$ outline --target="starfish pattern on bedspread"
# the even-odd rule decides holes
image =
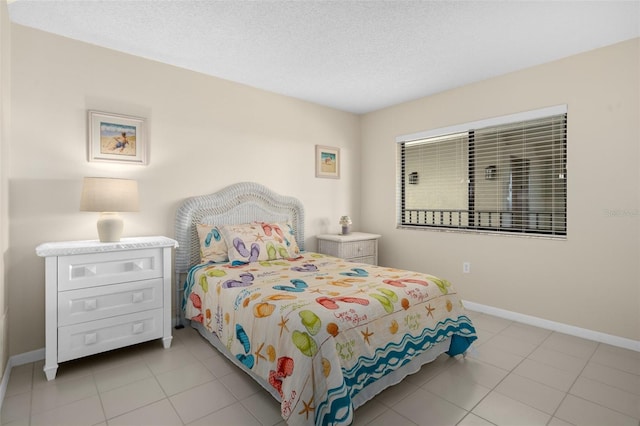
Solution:
[[[204,325],[211,333],[215,333],[231,355],[268,384],[281,396],[282,415],[289,425],[350,424],[353,418],[352,400],[368,385],[384,378],[390,373],[439,343],[451,340],[453,355],[462,351],[476,338],[475,331],[453,286],[447,281],[430,275],[371,265],[350,263],[339,259],[314,253],[304,253],[298,259],[282,259],[276,262],[255,262],[244,265],[214,264],[195,266],[185,285],[185,317],[202,323],[206,312],[216,313]],[[202,279],[207,285],[196,285]]]

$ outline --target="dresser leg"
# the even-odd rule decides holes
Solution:
[[[163,345],[164,348],[166,349],[170,348],[172,340],[172,336],[170,336],[162,339]]]
[[[45,365],[43,369],[44,372],[48,381],[54,380],[56,376],[58,367],[58,364],[55,364],[52,366]]]

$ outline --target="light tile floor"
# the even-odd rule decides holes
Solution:
[[[640,425],[640,353],[549,331],[470,311],[480,339],[466,357],[449,358],[445,354],[398,385],[384,391],[355,412],[354,425],[555,425]],[[283,425],[277,401],[206,343],[191,327],[175,331],[172,347],[167,350],[157,341],[61,364],[55,381],[47,382],[42,371],[43,361],[15,367],[12,372],[1,412],[1,423],[8,426],[29,425]]]

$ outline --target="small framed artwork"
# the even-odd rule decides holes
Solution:
[[[103,161],[144,165],[148,164],[148,144],[146,132],[146,120],[143,118],[89,110],[88,115],[88,161]]]
[[[327,178],[340,178],[340,148],[316,145],[316,177]]]

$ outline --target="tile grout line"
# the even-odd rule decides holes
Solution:
[[[529,356],[537,350],[542,347],[545,341],[546,342],[556,331],[551,331],[544,339],[537,343],[535,347],[528,355],[524,356],[522,360],[509,370],[507,375],[506,375],[484,396],[477,402],[469,412],[490,422],[490,423],[494,423],[483,417],[479,416],[472,411],[479,406],[492,392],[497,392],[497,393],[515,401],[523,404],[535,410],[550,416],[547,424],[552,421],[560,405],[565,398],[569,391],[563,392],[564,394],[562,400],[556,409],[555,409],[553,414],[550,414],[528,404],[503,394],[497,390],[498,386],[506,380],[509,376],[514,375],[521,377],[523,377],[514,372],[525,360],[529,360]],[[494,334],[492,338],[497,336],[503,332],[512,325],[516,323],[515,321],[512,321],[510,325],[506,327],[499,332]],[[549,386],[545,384],[532,379],[529,379],[534,381],[543,385]],[[483,342],[483,344],[488,342],[490,339],[486,342]],[[516,338],[518,340],[525,341],[520,339]],[[517,354],[512,354],[517,356]]]
[[[577,395],[572,394],[571,390],[578,380],[579,380],[587,366],[597,351],[603,343],[599,341],[596,348],[587,360],[587,361],[565,394],[562,400],[554,412],[554,417],[557,412],[562,404],[566,399],[568,395],[571,395],[572,397],[580,399],[589,403],[594,404],[606,409],[628,417],[633,419],[633,417],[616,409],[606,406],[594,401],[589,400]],[[607,384],[601,382],[597,380],[593,380],[603,385]],[[636,419],[639,425],[640,425],[640,419]],[[599,363],[594,361],[597,365],[603,365]],[[569,422],[559,417],[558,418],[564,421]],[[617,387],[615,386],[608,385],[617,389]]]
[[[106,412],[102,398],[101,392],[100,392],[98,387],[97,382],[95,375],[95,372],[92,370],[91,374],[94,385],[96,389],[96,393],[100,403],[104,420],[105,423],[108,424],[108,421]]]
[[[572,383],[568,388],[567,391],[563,392],[564,394],[562,398],[553,412],[547,424],[548,425],[554,419],[552,418],[557,418],[565,422],[569,423],[569,421],[556,416],[556,414],[569,394],[569,392],[584,370],[589,360],[587,361],[581,370],[576,376]],[[553,335],[554,331],[549,336]],[[594,355],[592,354],[589,359]]]
[[[481,418],[494,425],[494,423],[474,413],[473,410],[486,399],[489,394],[494,391],[496,387],[506,379],[520,363],[521,363],[527,358],[523,358],[519,363],[510,370],[503,370],[509,372],[488,391],[472,408],[468,410],[451,401],[446,399],[444,400],[465,411],[467,413],[456,423],[458,424],[471,414]],[[484,330],[492,334],[490,338],[482,343],[480,346],[486,344],[505,330],[515,322],[512,321],[508,326],[496,333],[486,330]],[[449,366],[444,369],[419,387],[419,388],[431,393],[429,390],[422,387],[453,366]],[[467,360],[467,352],[462,354],[462,359]],[[503,369],[502,368],[490,364],[486,364],[499,369]],[[471,381],[480,386],[484,386],[474,380]],[[484,363],[484,361],[477,359],[478,362]]]
[[[174,405],[171,401],[170,397],[162,385],[159,381],[156,374],[148,364],[147,360],[143,358],[145,364],[151,373],[155,381],[164,394],[165,398],[168,402],[176,414],[183,426],[186,424],[184,420]],[[162,400],[158,400],[146,405],[150,405],[158,402]],[[186,346],[184,342],[181,341],[181,344]],[[186,350],[190,352],[187,346]],[[200,360],[197,361],[201,362]]]
[[[527,358],[523,358],[519,363],[510,370],[504,370],[509,372],[488,391],[471,409],[467,410],[450,401],[447,401],[458,407],[466,411],[468,413],[456,424],[458,424],[471,414],[481,418],[492,424],[496,424],[472,412],[476,408],[486,399],[488,395],[492,393],[499,384],[503,382],[513,371],[518,366]],[[480,347],[487,343],[500,334],[514,323],[513,321],[509,322],[511,323],[499,331],[495,333],[486,329],[485,331],[491,333],[492,335],[490,338],[483,342],[479,345]],[[467,359],[467,352],[462,354],[463,359]],[[437,377],[437,375],[427,381],[427,383]],[[497,368],[501,369],[503,368],[489,364],[487,364]],[[474,381],[472,381],[478,385],[484,386]],[[477,361],[484,363],[483,361],[478,359]],[[473,348],[477,351],[480,350],[477,348]],[[438,375],[443,373],[441,371]]]
[[[33,393],[34,389],[35,371],[35,363],[32,363],[31,374],[30,392],[29,399],[28,421],[28,424],[31,425],[31,419],[33,407]]]
[[[502,395],[503,394],[496,390],[498,386],[506,380],[511,374],[515,374],[514,370],[526,360],[529,358],[527,357],[523,357],[523,359],[516,365],[511,369],[509,370],[507,374],[494,385],[487,394],[482,397],[472,408],[468,413],[472,413],[474,409],[478,407],[492,392],[496,392]],[[508,398],[515,400],[513,401],[522,402],[505,395]],[[541,341],[536,347],[536,350],[542,343]],[[485,418],[481,417],[485,420],[489,421],[490,423],[494,423]],[[499,334],[503,331],[507,329],[506,328],[503,330],[501,330],[501,332],[496,334],[497,335]],[[529,404],[524,404],[526,405],[530,407]],[[536,407],[531,407],[532,408],[536,409],[534,408]],[[478,415],[476,414],[474,413],[474,415]],[[496,367],[499,368],[501,367]]]

